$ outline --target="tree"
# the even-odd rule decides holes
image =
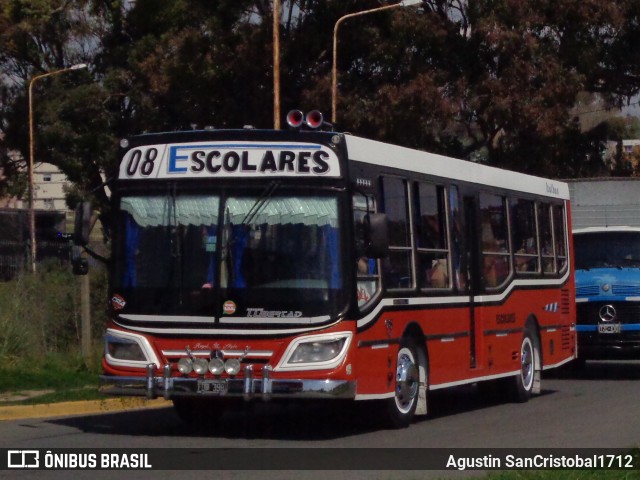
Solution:
[[[488,0],[480,2],[461,0],[425,0],[421,9],[403,8],[350,19],[340,31],[338,64],[340,84],[338,128],[360,135],[527,172],[562,177],[599,173],[601,145],[612,131],[596,122],[587,129],[575,114],[582,95],[596,95],[604,108],[619,107],[640,90],[640,4],[635,0]],[[265,0],[35,0],[0,0],[0,80],[3,96],[0,125],[4,147],[27,152],[26,84],[33,75],[79,62],[91,63],[91,71],[47,79],[37,91],[38,151],[63,170],[82,192],[93,192],[100,206],[108,205],[100,183],[117,172],[117,144],[121,137],[144,132],[202,127],[272,127],[272,2]],[[281,16],[282,108],[320,109],[329,114],[332,30],[338,17],[382,5],[379,0],[284,0]]]

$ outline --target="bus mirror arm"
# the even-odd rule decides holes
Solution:
[[[92,227],[92,212],[91,203],[87,201],[83,201],[76,206],[73,238],[73,243],[71,256],[72,270],[75,275],[87,275],[89,267],[87,259],[81,255],[83,250],[91,257],[107,264],[109,263],[108,259],[93,251],[89,246],[89,237]]]
[[[82,201],[76,206],[75,213],[74,231],[73,240],[74,245],[85,247],[89,242],[89,236],[91,228],[91,202]]]
[[[387,256],[389,243],[388,236],[388,220],[386,214],[382,213],[368,213],[365,218],[367,246],[367,256],[371,258],[381,258]]]
[[[89,268],[87,259],[81,256],[81,247],[73,245],[71,252],[71,257],[72,271],[74,275],[87,275]]]

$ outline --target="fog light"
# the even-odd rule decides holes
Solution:
[[[209,365],[209,370],[212,374],[217,375],[221,375],[225,370],[225,366],[223,360],[219,358],[214,358],[210,360]]]
[[[230,359],[226,361],[224,367],[226,372],[230,375],[235,375],[239,372],[241,368],[241,364],[240,360],[233,358],[235,359]]]
[[[180,358],[178,362],[178,369],[182,374],[186,375],[190,373],[193,369],[193,363],[191,359],[186,357],[184,358]]]
[[[200,358],[193,360],[193,370],[199,375],[204,375],[207,371],[209,366],[207,360]]]

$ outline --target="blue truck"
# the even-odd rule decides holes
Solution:
[[[573,214],[572,225],[575,256],[578,350],[579,362],[583,364],[585,360],[622,359],[640,359],[640,179],[630,178],[621,179],[605,178],[570,182]]]

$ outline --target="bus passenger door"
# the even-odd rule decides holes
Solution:
[[[479,364],[478,360],[479,344],[481,338],[476,331],[477,325],[474,298],[479,289],[481,271],[479,267],[479,246],[477,208],[477,197],[471,192],[460,192],[457,186],[453,185],[450,189],[450,204],[452,224],[452,254],[454,258],[454,271],[455,287],[459,295],[466,296],[468,305],[469,359],[469,368],[477,368]]]

